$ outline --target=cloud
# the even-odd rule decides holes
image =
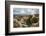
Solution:
[[[39,14],[39,9],[35,9],[29,8],[14,8],[13,10],[13,14],[20,14],[24,15],[24,14],[28,15]]]

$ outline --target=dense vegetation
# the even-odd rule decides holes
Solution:
[[[13,23],[14,23],[14,27],[31,27],[31,26],[38,26],[38,22],[39,22],[39,14],[35,14],[35,16],[32,15],[28,15],[28,16],[16,16],[14,15]],[[32,25],[32,24],[36,24],[36,25]],[[36,23],[37,23],[37,24]]]

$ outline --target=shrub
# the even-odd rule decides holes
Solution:
[[[35,17],[34,17],[31,19],[32,23],[37,23],[39,19]]]

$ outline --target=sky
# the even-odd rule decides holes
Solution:
[[[39,9],[35,9],[29,8],[14,8],[13,11],[14,16],[15,15],[19,14],[24,15],[28,15],[39,14]]]

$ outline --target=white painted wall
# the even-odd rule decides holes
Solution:
[[[5,34],[5,0],[0,0],[0,36],[5,36],[4,34]],[[16,36],[46,36],[46,33],[45,34],[28,34],[28,35],[16,35]],[[46,3],[46,0],[19,0],[19,1],[28,1],[28,2],[45,2]],[[46,11],[45,11],[45,15],[46,15]],[[45,27],[46,27],[46,23],[45,23]],[[15,0],[18,1],[18,0]],[[45,5],[46,6],[46,4]],[[46,9],[46,7],[45,8]],[[45,17],[46,18],[46,16]],[[46,19],[45,19],[46,20]],[[46,31],[45,31],[46,32]]]

